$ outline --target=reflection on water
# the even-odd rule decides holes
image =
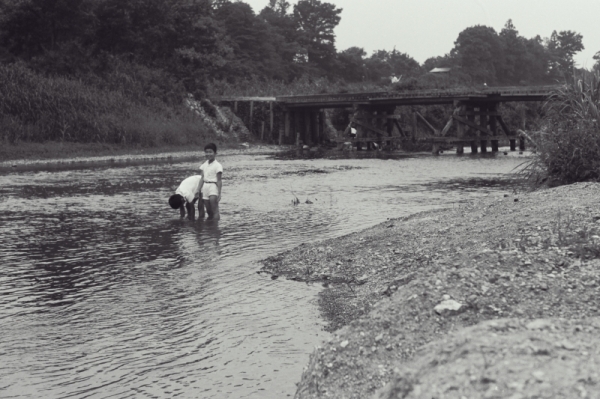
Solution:
[[[266,156],[228,156],[219,158],[225,169],[220,223],[182,220],[166,201],[182,179],[196,172],[199,162],[102,167],[74,170],[6,172],[0,176],[0,287],[0,389],[2,397],[33,398],[91,397],[280,398],[292,394],[312,348],[326,338],[314,299],[321,288],[259,276],[257,260],[306,242],[343,235],[394,217],[452,204],[499,190],[508,191],[506,175],[523,160],[518,156],[458,157],[451,155],[433,156],[341,159],[272,159]],[[296,207],[291,202],[295,197],[301,201]]]

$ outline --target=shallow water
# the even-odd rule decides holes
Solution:
[[[304,243],[340,236],[386,220],[433,208],[446,207],[490,193],[512,190],[507,174],[525,158],[515,153],[504,154],[471,157],[446,154],[439,156],[391,157],[351,155],[354,159],[330,159],[232,155],[219,158],[225,169],[220,223],[181,220],[165,201],[183,178],[196,173],[199,162],[96,167],[70,170],[2,172],[0,181],[0,398],[136,398],[140,397],[223,398],[280,398],[292,395],[312,348],[327,338],[316,304],[316,296],[321,288],[256,274],[261,259]],[[291,201],[297,197],[301,203],[295,207]]]

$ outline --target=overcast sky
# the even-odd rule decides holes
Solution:
[[[361,47],[370,55],[376,49],[392,50],[395,46],[398,51],[406,53],[421,63],[430,57],[446,54],[453,48],[453,44],[461,31],[470,26],[479,25],[491,26],[498,32],[502,29],[507,20],[511,18],[519,34],[527,38],[536,36],[549,37],[553,30],[571,30],[583,35],[584,50],[575,56],[576,65],[591,68],[595,62],[592,57],[600,50],[600,0],[401,0],[328,0],[343,10],[341,22],[336,29],[336,46],[338,51],[354,46]],[[268,0],[242,0],[252,6],[257,14],[268,4]],[[294,5],[298,0],[287,0]]]

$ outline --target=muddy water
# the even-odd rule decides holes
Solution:
[[[517,154],[477,157],[449,155],[390,158],[322,159],[296,159],[235,155],[220,158],[225,170],[220,223],[182,221],[166,201],[181,179],[195,173],[198,162],[44,171],[1,172],[0,186],[0,398],[166,398],[278,398],[292,396],[311,349],[327,337],[316,306],[316,296],[321,288],[257,275],[258,260],[302,243],[343,235],[388,219],[428,209],[448,206],[494,192],[511,190],[506,175],[524,159]],[[296,197],[301,204],[291,205]]]

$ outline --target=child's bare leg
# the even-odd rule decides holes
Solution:
[[[207,215],[208,215],[207,220],[209,220],[213,219],[213,211],[211,205],[210,200],[204,200],[204,205],[206,209]]]
[[[202,198],[202,196],[200,193],[200,197],[198,201],[198,204],[199,218],[202,219],[206,216],[205,215],[204,202]]]
[[[218,197],[214,195],[209,196],[209,200],[213,216],[212,218],[217,221],[220,220],[219,206],[218,201]]]
[[[187,213],[188,211],[188,216],[189,220],[195,220],[195,210],[193,204],[187,203],[186,202]]]

